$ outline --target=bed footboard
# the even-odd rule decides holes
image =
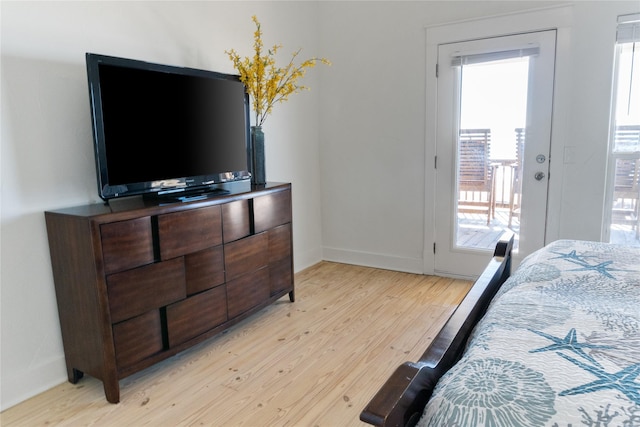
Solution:
[[[505,233],[497,244],[494,255],[487,266],[458,307],[417,362],[406,362],[398,367],[361,413],[360,420],[376,426],[413,426],[419,419],[429,398],[438,380],[459,358],[474,326],[483,315],[492,298],[511,273],[511,253],[514,239],[512,233]]]

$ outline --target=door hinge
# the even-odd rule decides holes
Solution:
[[[434,156],[434,169],[437,169],[437,156]]]
[[[436,251],[436,244],[434,241],[433,246],[433,252],[435,255]]]
[[[438,78],[439,76],[439,68],[438,64],[435,64],[435,77]]]

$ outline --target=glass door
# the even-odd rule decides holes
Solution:
[[[640,247],[640,14],[619,16],[617,36],[614,88],[612,111],[609,162],[607,187],[608,191],[605,214],[605,223],[603,240],[614,243]]]
[[[438,115],[436,143],[437,160],[435,272],[473,277],[480,273],[500,236],[508,229],[515,234],[516,247],[515,256],[520,258],[544,245],[548,181],[555,47],[555,30],[440,45],[438,49],[438,64],[437,101]]]

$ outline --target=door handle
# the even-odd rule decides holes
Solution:
[[[534,177],[537,181],[541,181],[545,176],[545,173],[540,171],[535,173]]]

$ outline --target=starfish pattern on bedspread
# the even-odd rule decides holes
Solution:
[[[617,278],[610,273],[616,271],[627,272],[631,270],[622,270],[609,267],[614,261],[611,260],[592,265],[585,258],[593,258],[597,256],[579,255],[576,250],[572,250],[568,253],[552,251],[551,252],[559,256],[549,259],[562,259],[580,266],[580,268],[568,271],[595,271],[611,279],[615,279]]]
[[[615,347],[604,345],[599,345],[586,343],[579,343],[577,337],[576,330],[575,328],[571,328],[567,335],[563,338],[556,337],[552,335],[539,331],[528,329],[532,332],[550,340],[554,343],[545,347],[529,351],[529,353],[534,353],[550,351],[568,350],[578,355],[596,365],[601,366],[595,359],[584,351],[584,349],[594,348],[601,349],[610,349]]]
[[[593,258],[597,256],[594,256],[578,255],[576,251],[577,250],[572,250],[568,253],[564,253],[560,252],[552,251],[551,252],[559,256],[549,259],[564,259],[570,261],[576,261],[579,263],[583,264],[587,264],[586,258]]]
[[[559,352],[557,354],[568,361],[598,377],[598,379],[594,381],[559,393],[560,396],[583,394],[609,389],[616,390],[622,393],[635,403],[640,405],[640,383],[635,380],[640,374],[640,363],[631,365],[615,373],[610,374],[596,366],[588,365]]]
[[[576,269],[570,271],[595,271],[600,273],[609,278],[614,279],[616,278],[609,271],[625,271],[611,268],[607,267],[614,262],[612,261],[607,261],[594,265],[583,264],[576,262],[578,264],[583,268]],[[576,261],[568,260],[572,262]]]

